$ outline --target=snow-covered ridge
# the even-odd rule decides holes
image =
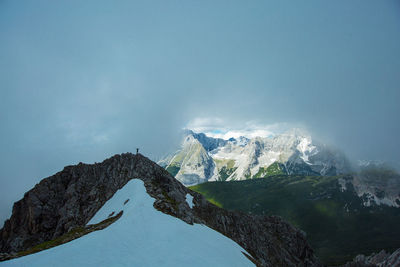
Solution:
[[[1,266],[255,266],[242,253],[243,249],[238,244],[221,234],[203,225],[189,225],[181,220],[158,211],[153,206],[154,199],[147,194],[143,182],[138,179],[132,179],[123,188],[116,192],[96,214],[88,224],[97,223],[122,210],[124,211],[122,217],[104,230],[94,232],[65,244],[34,254],[0,263]],[[187,202],[191,198],[187,196]]]

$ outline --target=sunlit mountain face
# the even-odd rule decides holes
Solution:
[[[293,128],[280,133],[274,133],[267,129],[249,129],[242,131],[233,131],[213,130],[206,133],[199,133],[186,129],[181,146],[176,152],[159,162],[167,168],[178,180],[187,185],[192,185],[208,181],[225,181],[242,180],[263,177],[274,174],[333,175],[347,173],[351,171],[350,163],[342,152],[335,149],[313,139],[311,135],[305,130],[300,128]]]

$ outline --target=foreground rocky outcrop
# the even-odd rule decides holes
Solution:
[[[396,267],[400,266],[400,249],[397,249],[397,250],[390,254],[383,250],[378,253],[375,253],[369,256],[361,255],[356,256],[352,262],[347,263],[342,267]]]
[[[100,163],[92,164],[81,164],[66,167],[60,172],[43,180],[32,189],[26,193],[22,199],[14,204],[11,218],[5,222],[4,227],[0,231],[0,253],[10,254],[23,251],[43,242],[54,239],[77,227],[85,226],[94,215],[115,192],[126,184],[130,179],[137,178],[143,180],[148,194],[155,198],[154,207],[163,212],[181,219],[189,224],[198,223],[204,224],[227,236],[239,244],[251,254],[252,260],[261,266],[320,266],[302,232],[293,227],[278,217],[270,216],[257,216],[228,211],[219,208],[210,203],[201,195],[188,189],[162,168],[142,155],[127,153],[120,155],[116,155]],[[192,209],[186,201],[187,194],[192,195],[194,205]]]

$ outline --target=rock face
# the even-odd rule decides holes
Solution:
[[[378,253],[375,253],[369,256],[361,255],[356,256],[352,262],[347,263],[342,267],[396,267],[400,266],[400,249],[395,250],[392,254],[388,253],[383,250]]]
[[[359,197],[363,199],[364,206],[380,205],[384,205],[396,207],[400,207],[400,174],[394,170],[389,167],[379,166],[369,166],[364,168],[358,173],[354,177],[352,182],[355,189]]]
[[[63,171],[43,180],[24,195],[24,198],[14,204],[12,216],[0,231],[0,253],[13,253],[24,250],[35,245],[55,238],[76,227],[84,226],[113,194],[131,179],[136,178],[143,180],[148,194],[155,198],[154,207],[163,212],[181,219],[189,224],[198,223],[204,224],[232,239],[249,252],[254,261],[260,266],[320,266],[302,232],[293,227],[278,217],[270,216],[256,216],[223,210],[210,203],[201,195],[188,189],[173,177],[164,169],[140,154],[136,155],[127,153],[121,155],[117,155],[100,163],[90,165],[81,163],[75,166],[65,167]],[[186,200],[187,193],[192,196],[194,204],[191,208]]]
[[[204,182],[208,180],[215,180],[218,176],[217,170],[214,162],[207,152],[207,151],[197,138],[201,138],[203,135],[188,135],[184,140],[182,145],[182,149],[175,155],[169,164],[167,169],[171,173],[180,181],[187,185],[200,183]],[[210,147],[212,144],[205,143]]]

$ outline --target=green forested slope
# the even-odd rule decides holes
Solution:
[[[280,175],[264,178],[231,182],[212,182],[200,184],[190,188],[202,194],[215,204],[229,210],[238,210],[255,214],[279,215],[297,227],[305,231],[308,239],[316,253],[325,264],[336,265],[350,260],[357,254],[369,254],[385,249],[390,251],[400,247],[400,208],[384,206],[364,207],[360,198],[356,195],[352,186],[348,184],[348,190],[341,192],[337,179],[347,177],[299,176],[291,176]]]

